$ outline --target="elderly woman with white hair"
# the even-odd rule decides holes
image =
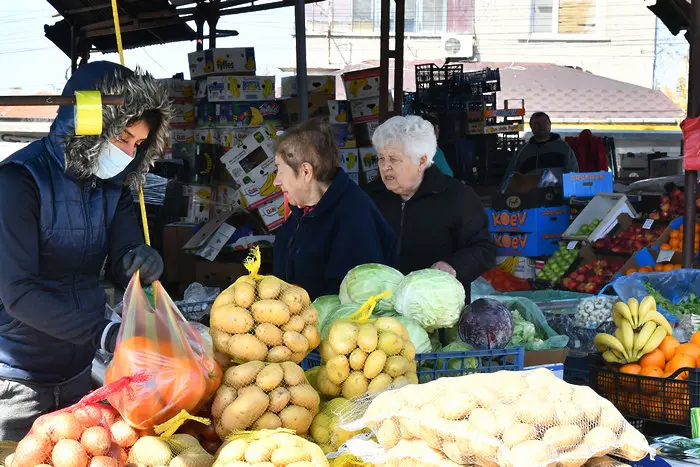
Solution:
[[[433,125],[419,116],[397,116],[388,120],[377,128],[372,138],[377,153],[381,178],[371,183],[367,189],[379,210],[399,237],[399,269],[405,274],[419,269],[434,268],[448,272],[456,277],[465,287],[469,297],[470,283],[495,264],[496,248],[489,234],[487,217],[479,198],[472,188],[453,178],[444,175],[432,161],[437,145]]]

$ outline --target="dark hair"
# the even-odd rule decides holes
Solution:
[[[275,154],[280,156],[297,174],[302,163],[309,163],[313,168],[315,179],[320,182],[331,182],[335,176],[340,162],[339,150],[335,138],[332,132],[328,120],[323,118],[313,118],[284,131],[275,144]]]
[[[140,115],[131,119],[127,123],[127,127],[132,125],[140,121],[144,121],[149,128],[149,135],[155,135],[158,131],[162,122],[162,114],[158,110],[152,109],[147,109]]]
[[[537,111],[539,112],[534,112],[531,116],[530,121],[531,121],[536,118],[541,117],[545,117],[550,124],[551,122],[551,120],[549,116],[545,112]]]
[[[439,119],[435,115],[429,114],[424,114],[423,113],[422,118],[427,121],[433,125],[433,127],[439,127],[440,125]]]

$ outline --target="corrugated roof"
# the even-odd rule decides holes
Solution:
[[[463,64],[465,71],[475,71],[485,68],[500,69],[502,91],[498,93],[499,108],[505,99],[525,99],[525,106],[528,115],[536,111],[546,111],[553,120],[566,121],[578,120],[599,121],[629,121],[650,122],[664,120],[671,121],[682,118],[683,112],[673,101],[660,91],[639,86],[596,75],[579,69],[551,64],[533,63],[513,63],[480,62]],[[441,61],[404,62],[404,91],[415,91],[415,64],[432,63],[442,65]],[[379,60],[372,60],[344,68],[343,72],[379,66]],[[340,85],[337,90],[338,99],[344,98],[344,88]],[[393,65],[390,69],[390,83],[393,83]]]
[[[122,41],[124,49],[196,39],[196,32],[180,18],[174,6],[167,0],[119,0],[119,7]],[[92,48],[100,52],[113,52],[117,50],[116,39],[113,26],[113,19],[110,2],[106,0],[47,0],[61,14],[64,19],[51,26],[45,26],[45,35],[70,57],[71,24],[77,33],[81,33]]]

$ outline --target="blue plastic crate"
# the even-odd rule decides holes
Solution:
[[[300,365],[303,370],[306,371],[310,369],[321,365],[321,358],[318,349],[314,349],[311,353],[308,354],[306,358],[302,361]]]
[[[597,193],[613,193],[613,174],[610,172],[600,171],[602,172],[570,173],[563,174],[563,189],[565,198],[579,197],[582,198],[591,198],[595,197]]]
[[[419,382],[424,383],[443,377],[452,377],[475,373],[490,373],[503,370],[521,371],[524,366],[524,350],[521,346],[505,349],[480,350],[468,351],[446,352],[416,354],[417,370]],[[472,357],[476,359],[476,368],[469,368],[469,361]],[[453,363],[453,368],[449,368],[449,363]]]

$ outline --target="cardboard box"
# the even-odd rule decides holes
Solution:
[[[196,80],[195,79],[194,96],[196,102],[204,100],[205,102],[208,98],[207,78],[201,78]]]
[[[206,126],[217,125],[244,127],[258,127],[266,123],[279,124],[284,123],[286,120],[283,106],[277,101],[226,102],[212,103],[202,101],[197,103],[196,119],[197,124]]]
[[[191,79],[209,75],[236,74],[254,74],[256,68],[254,48],[218,48],[192,52],[188,54],[188,59]]]
[[[625,195],[610,193],[598,193],[588,204],[565,231],[563,235],[563,239],[594,242],[608,234],[617,224],[618,215],[625,213],[629,215],[633,218],[637,218],[638,215]],[[584,226],[589,224],[596,219],[600,220],[599,225],[594,229],[590,235],[584,236],[575,234]]]
[[[178,99],[192,99],[194,96],[195,81],[191,80],[185,80],[170,78],[172,79],[165,79],[157,80],[167,87],[168,97]]]
[[[491,232],[492,238],[497,247],[497,256],[525,256],[529,257],[544,256],[548,256],[554,253],[560,247],[559,243],[562,237],[561,233],[547,233],[535,232],[531,233],[517,232]]]
[[[231,262],[224,262],[216,261],[212,262],[201,259],[196,259],[194,267],[195,280],[205,286],[210,287],[217,287],[223,290],[231,285],[240,277],[249,274],[240,262],[235,263]]]
[[[523,232],[560,233],[564,232],[569,225],[569,208],[565,205],[555,207],[533,208],[517,211],[510,211],[506,210],[498,211],[491,209],[486,209],[489,220],[489,230],[492,232]]]
[[[346,97],[349,101],[380,96],[379,85],[380,68],[375,68],[360,70],[342,74],[343,83],[346,91]]]
[[[357,142],[354,135],[352,125],[350,124],[331,124],[331,130],[335,137],[337,145],[341,149],[350,149],[357,148]]]
[[[308,109],[308,114],[309,118],[322,117],[328,117],[329,113],[328,100],[324,94],[313,93],[309,94]],[[300,111],[300,103],[298,98],[288,98],[280,101],[283,105],[287,123],[291,125],[299,123],[300,119],[299,115]]]
[[[219,144],[219,129],[211,127],[198,127],[194,129],[194,141],[201,143],[210,144]]]
[[[668,226],[651,247],[656,250],[660,250],[662,244],[670,242],[670,235],[672,230],[679,230],[683,223],[684,216],[680,216],[675,218],[670,222]],[[700,221],[696,216],[696,224]]]
[[[350,101],[352,123],[359,123],[371,121],[378,121],[379,117],[379,110],[380,104],[379,97],[372,97],[368,98]],[[393,108],[393,100],[390,94],[388,97],[388,108],[391,112]]]
[[[620,167],[623,169],[648,169],[649,163],[648,154],[644,153],[629,153],[621,155],[621,162]]]
[[[169,133],[169,137],[168,142],[166,148],[172,149],[175,144],[190,143],[195,143],[195,132],[194,128],[182,127],[184,128],[171,127]]]
[[[329,120],[331,124],[347,124],[350,119],[350,107],[348,101],[342,100],[328,100],[329,114]]]
[[[219,127],[217,130],[217,140],[219,145],[227,149],[235,147],[249,136],[261,127]]]
[[[497,194],[493,195],[492,200],[492,208],[496,210],[509,210],[514,211],[531,208],[559,206],[563,204],[563,192],[561,187],[555,186],[541,186],[547,173],[526,175],[513,173],[506,181]]]
[[[260,206],[257,211],[266,227],[269,231],[273,231],[285,222],[284,211],[284,199],[282,196],[278,196],[277,198]]]
[[[217,192],[215,208],[215,212],[217,215],[225,212],[230,212],[239,208],[247,208],[245,199],[240,192],[237,186],[222,185],[217,187]]]
[[[517,262],[514,266],[512,276],[524,279],[535,279],[537,271],[536,262],[534,259],[526,257],[518,257]],[[496,257],[496,267],[507,261],[510,261],[512,257],[508,256],[500,256]]]
[[[308,92],[324,94],[330,98],[335,98],[336,90],[336,77],[332,75],[307,75],[307,86]],[[281,80],[281,98],[297,97],[297,75],[282,77]]]
[[[368,147],[364,148],[358,148],[359,153],[360,165],[363,172],[368,172],[378,170],[378,159],[376,151],[373,147]]]
[[[661,158],[655,159],[650,162],[650,174],[652,178],[670,176],[682,174],[684,172],[683,161],[683,157],[665,157]]]
[[[214,190],[211,186],[187,184],[183,186],[183,195],[185,198],[187,215],[183,218],[181,218],[181,222],[197,224],[208,222],[213,214],[212,209],[216,194]]]
[[[682,252],[667,250],[656,250],[652,248],[642,248],[633,255],[613,277],[616,278],[626,275],[630,269],[638,270],[643,267],[648,267],[655,268],[659,264],[676,266],[677,265],[682,265]]]
[[[243,201],[248,209],[255,209],[277,198],[282,196],[280,189],[273,184],[277,173],[273,164],[270,171],[260,175],[253,175],[245,177],[243,182],[239,185],[239,191],[243,197]]]
[[[186,124],[194,127],[195,120],[195,107],[193,103],[189,102],[173,102],[172,105],[173,113],[172,111],[170,123],[172,125],[177,125]]]
[[[165,277],[169,282],[183,283],[188,285],[195,281],[195,257],[182,250],[182,248],[192,236],[197,224],[172,223],[163,227],[163,257]]]
[[[209,102],[260,101],[274,99],[275,85],[275,76],[216,76],[207,78],[207,94]]]
[[[359,165],[358,149],[340,149],[340,166],[346,173],[351,174],[355,174],[359,173]]]
[[[380,178],[380,174],[379,169],[371,169],[373,170],[363,171],[362,173],[362,177],[361,177],[364,184],[368,184],[379,178]]]
[[[380,124],[378,120],[369,121],[360,123],[353,123],[353,127],[356,140],[359,147],[363,147],[372,146],[372,137],[376,129]]]
[[[227,170],[238,184],[242,185],[247,177],[253,178],[269,174],[275,170],[273,144],[274,146],[275,131],[274,127],[267,125],[254,132],[238,144],[238,146],[226,152],[221,158],[221,162],[225,164]]]
[[[563,189],[565,198],[579,197],[584,198],[592,198],[598,193],[613,193],[613,173],[603,171],[598,172],[567,173],[563,175]]]
[[[568,354],[568,348],[539,351],[531,351],[525,352],[524,359],[524,367],[564,363]]]

